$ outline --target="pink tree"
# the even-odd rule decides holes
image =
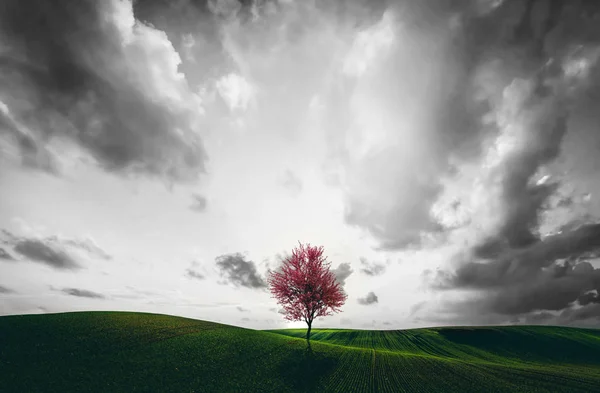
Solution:
[[[309,243],[305,246],[300,243],[300,246],[294,249],[291,256],[285,259],[280,271],[270,272],[268,279],[270,290],[273,296],[284,309],[285,319],[292,321],[305,321],[308,326],[306,338],[309,342],[312,322],[317,317],[333,315],[333,312],[339,312],[347,297],[336,280],[334,273],[330,269],[330,264],[323,255],[323,247],[311,247]]]

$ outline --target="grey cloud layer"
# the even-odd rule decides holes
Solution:
[[[203,172],[206,155],[198,133],[198,115],[202,110],[197,97],[191,92],[183,75],[177,72],[178,57],[164,33],[134,20],[130,3],[113,1],[99,2],[84,0],[76,3],[61,1],[50,3],[43,1],[23,2],[10,0],[2,3],[0,18],[1,43],[6,49],[0,56],[2,93],[0,97],[4,110],[0,111],[0,138],[14,141],[25,163],[40,167],[51,167],[53,158],[49,148],[51,142],[63,138],[73,141],[87,152],[105,169],[111,171],[129,171],[166,177],[172,180],[194,180]]]
[[[433,4],[431,15],[423,16],[416,4],[408,13],[419,19],[446,20],[450,14],[461,16],[456,24],[440,24],[430,32],[410,31],[421,54],[413,56],[413,66],[405,66],[406,75],[412,75],[414,66],[452,46],[452,53],[442,69],[431,68],[421,74],[424,80],[435,80],[442,71],[444,78],[436,91],[419,93],[415,100],[430,116],[412,123],[415,129],[404,132],[411,151],[402,151],[402,145],[383,148],[378,154],[367,155],[358,166],[346,216],[347,222],[366,228],[381,241],[381,248],[399,249],[411,244],[419,244],[423,233],[444,234],[437,238],[463,250],[447,258],[458,266],[439,271],[435,288],[473,290],[473,297],[460,301],[447,300],[441,308],[452,321],[470,321],[547,320],[562,323],[596,319],[599,270],[590,263],[598,255],[600,217],[554,223],[553,236],[541,231],[542,215],[552,208],[573,209],[577,198],[558,193],[571,180],[558,160],[566,135],[579,132],[574,128],[580,107],[598,106],[600,29],[593,20],[600,15],[600,4],[592,2],[555,2],[506,0],[484,12],[464,2],[456,9],[442,9],[439,2],[422,2],[422,7]],[[388,99],[390,107],[402,101],[404,92],[398,87],[396,99]],[[418,91],[423,82],[418,77],[409,81],[416,84],[407,91]],[[412,138],[418,131],[422,139],[415,144]],[[374,192],[362,192],[371,185],[375,187]]]
[[[481,312],[512,316],[522,316],[527,320],[535,320],[537,315],[546,315],[549,320],[555,317],[551,314],[536,314],[539,310],[562,311],[563,318],[567,316],[572,320],[586,316],[586,310],[596,310],[595,304],[598,300],[597,294],[600,290],[600,269],[594,268],[588,259],[600,250],[600,224],[582,226],[572,231],[550,236],[527,247],[518,249],[512,249],[499,257],[485,262],[469,262],[462,265],[453,273],[441,272],[438,276],[438,287],[442,289],[470,289],[484,291],[485,297],[453,305],[452,310],[459,313],[468,306]]]
[[[599,220],[591,219],[584,225],[563,225],[557,235],[547,237],[540,231],[541,215],[570,176],[553,176],[539,182],[540,174],[557,162],[565,139],[571,133],[578,106],[597,107],[600,68],[597,63],[600,5],[593,1],[566,2],[541,0],[378,2],[351,1],[299,2],[181,2],[145,1],[134,4],[135,16],[157,27],[138,24],[132,28],[128,3],[82,1],[76,5],[5,1],[0,8],[0,44],[7,49],[0,56],[0,139],[14,141],[25,164],[54,172],[57,158],[49,143],[60,137],[74,141],[109,170],[141,172],[179,180],[193,179],[204,170],[206,156],[198,133],[204,123],[197,118],[203,107],[194,91],[232,71],[260,87],[260,104],[271,104],[264,118],[254,114],[249,124],[280,133],[293,144],[305,130],[300,126],[313,99],[325,108],[322,120],[332,161],[340,162],[346,173],[334,175],[345,192],[345,222],[367,229],[386,250],[422,244],[422,234],[444,235],[437,238],[462,245],[461,255],[447,257],[462,263],[437,275],[437,288],[480,291],[478,299],[448,304],[447,310],[460,320],[491,319],[571,322],[598,317],[598,270],[592,264]],[[74,268],[75,257],[50,240],[20,239],[14,243],[16,253],[60,269]],[[253,288],[267,287],[253,263],[237,253],[216,258],[222,277],[235,285]],[[359,51],[359,63],[346,68],[340,58],[356,45],[359,50],[382,39],[375,62]],[[210,116],[226,124],[234,111],[217,97],[210,108]],[[370,276],[384,273],[383,265],[361,261],[360,272]],[[332,271],[343,286],[353,269],[345,262]],[[364,154],[359,152],[383,129],[382,143]],[[579,202],[566,194],[555,205],[567,209]],[[193,210],[205,211],[206,198],[194,194]],[[286,180],[291,189],[301,190],[302,185],[291,171]],[[442,215],[431,213],[440,201],[447,205]],[[43,32],[35,19],[43,16],[49,22]],[[69,244],[102,257],[101,250]],[[187,277],[201,279],[202,273],[188,268]],[[184,59],[180,67],[171,42]],[[466,211],[462,219],[442,219]],[[282,56],[266,57],[275,47]],[[378,301],[375,294],[359,301]]]
[[[551,104],[554,79],[562,72],[569,73],[567,61],[572,48],[580,44],[590,44],[592,53],[599,30],[592,20],[599,7],[589,2],[568,5],[557,2],[507,0],[483,12],[476,5],[484,2],[457,2],[452,8],[438,1],[426,1],[398,7],[399,19],[395,29],[408,19],[418,20],[428,29],[410,28],[404,36],[392,45],[391,54],[372,80],[386,87],[378,90],[385,113],[402,113],[405,117],[389,119],[408,124],[409,130],[396,125],[398,135],[402,135],[397,144],[390,143],[375,153],[366,155],[350,175],[350,190],[347,196],[346,222],[366,228],[380,241],[380,249],[398,249],[421,243],[423,233],[440,234],[446,229],[430,211],[444,190],[444,179],[452,178],[465,162],[478,163],[506,125],[490,121],[490,116],[498,112],[503,90],[515,78],[530,79],[537,92],[529,98],[532,102],[523,104],[531,107],[542,106],[546,116],[534,116],[529,120],[530,134],[520,137],[518,148],[492,176],[502,185],[502,214],[508,214],[498,235],[503,239],[492,239],[480,249],[493,249],[501,241],[526,245],[536,240],[529,228],[545,198],[556,190],[553,182],[531,188],[527,181],[540,167],[556,158],[567,126],[567,109],[569,105],[559,93]],[[534,75],[551,57],[554,61],[544,74]],[[353,107],[349,104],[339,112],[351,112]],[[340,91],[338,98],[344,103],[343,96],[349,92]]]

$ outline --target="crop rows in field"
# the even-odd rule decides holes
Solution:
[[[368,390],[380,392],[425,391],[443,388],[444,391],[478,391],[485,392],[502,391],[541,392],[564,391],[594,391],[600,380],[600,331],[584,329],[524,326],[520,327],[493,327],[418,329],[403,331],[378,331],[335,329],[313,329],[312,340],[350,349],[371,349],[373,356],[370,374],[366,376],[363,368],[360,372],[355,372],[351,380],[357,380],[359,375],[371,382]],[[304,337],[305,331],[301,329],[276,331],[277,333],[300,338]],[[343,373],[349,372],[351,362],[346,360]],[[333,385],[332,391],[338,391],[339,385]]]
[[[311,340],[348,347],[367,348],[405,354],[431,356],[471,361],[482,361],[505,364],[528,364],[549,363],[566,366],[575,364],[600,366],[600,359],[593,350],[600,350],[600,331],[588,329],[541,327],[508,327],[448,328],[378,331],[356,330],[314,329]],[[296,337],[304,337],[305,330],[301,329],[272,331],[277,333]]]
[[[154,314],[136,313],[85,312],[79,313],[8,317],[0,318],[0,391],[73,391],[250,392],[412,392],[433,391],[456,392],[592,392],[600,385],[600,330],[543,327],[504,327],[419,329],[399,331],[376,331],[337,329],[314,329],[311,338],[311,347],[306,346],[305,329],[259,331],[203,321]]]
[[[361,392],[372,391],[371,366],[370,360],[372,359],[371,351],[360,349],[352,349],[341,352],[339,365],[331,375],[323,382],[329,392]]]

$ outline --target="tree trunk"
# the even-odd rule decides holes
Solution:
[[[312,323],[312,321],[308,322],[308,328],[306,336],[307,341],[311,340],[310,339],[310,335]]]

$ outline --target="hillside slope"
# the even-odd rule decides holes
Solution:
[[[314,329],[311,351],[306,351],[305,330],[259,331],[197,320],[156,314],[120,312],[77,312],[72,313],[0,317],[0,392],[277,392],[316,391],[339,392],[421,392],[437,391],[478,392],[510,391],[533,392],[591,392],[600,390],[600,330],[546,327],[445,328],[398,331],[373,331]]]

